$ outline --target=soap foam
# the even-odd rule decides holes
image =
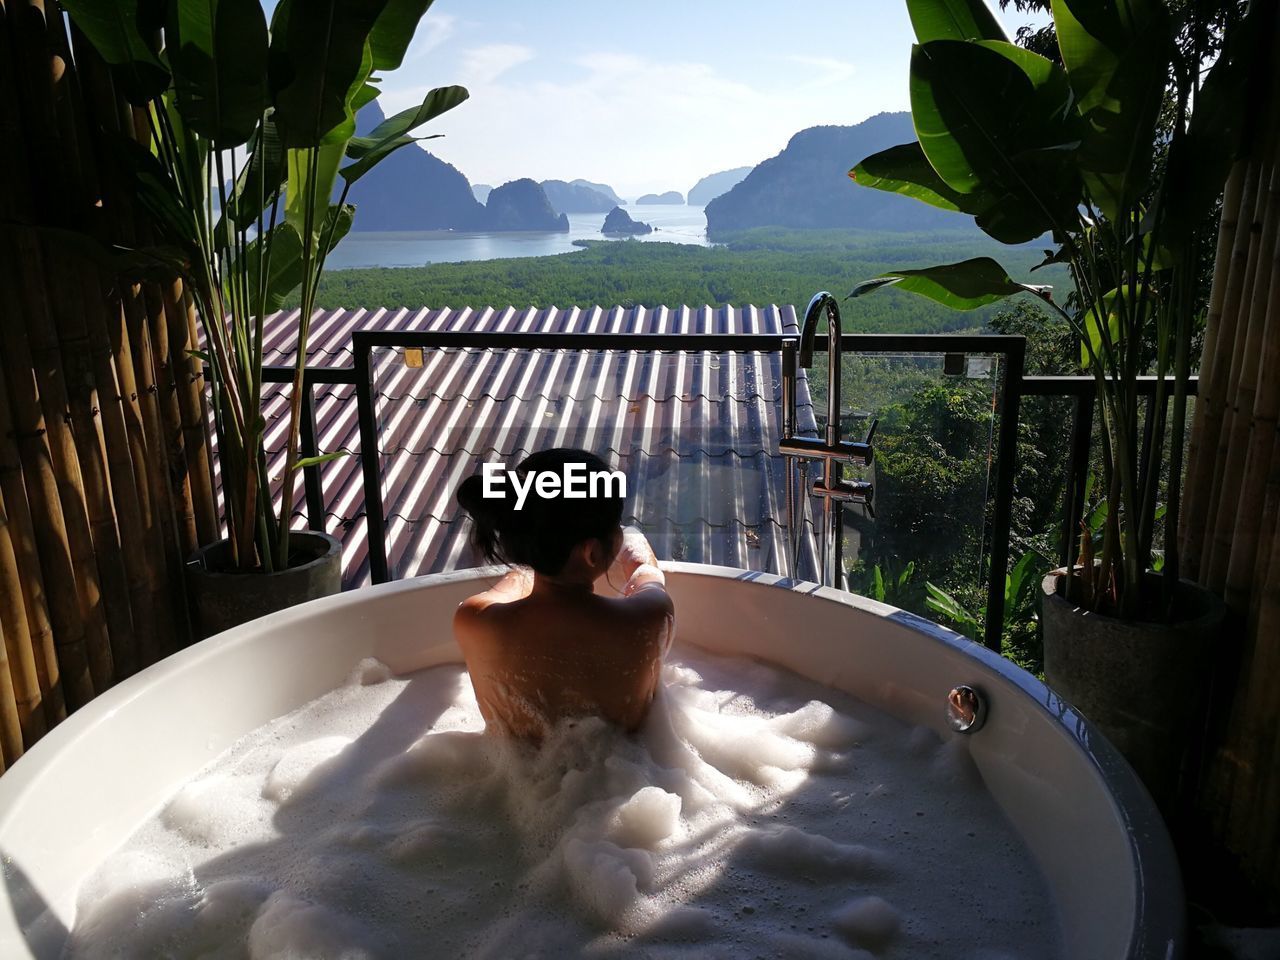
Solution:
[[[1038,868],[984,788],[962,738],[909,727],[847,696],[758,662],[688,651],[664,667],[663,684],[643,730],[630,736],[592,716],[560,722],[539,748],[486,734],[466,672],[451,664],[397,679],[376,660],[358,663],[345,685],[248,735],[186,785],[82,885],[69,957],[331,958],[632,956],[661,958],[823,957],[954,957],[976,941],[994,957],[1060,957],[1057,919]],[[953,864],[977,862],[982,883],[956,882]]]

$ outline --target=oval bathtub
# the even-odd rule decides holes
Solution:
[[[947,692],[961,682],[979,689],[989,701],[987,721],[970,739],[971,754],[990,791],[1041,866],[1061,918],[1066,957],[1096,960],[1181,957],[1183,950],[1183,901],[1178,869],[1163,824],[1144,790],[1116,751],[1070,708],[1031,676],[962,637],[895,608],[829,589],[746,571],[669,563],[669,588],[678,609],[678,640],[718,652],[753,655],[849,693],[904,720],[953,736],[943,716]],[[79,884],[181,785],[242,735],[341,684],[357,660],[374,655],[398,673],[462,659],[446,629],[424,639],[423,623],[447,624],[457,602],[475,591],[484,571],[467,571],[393,583],[321,600],[245,625],[187,649],[106,692],[51,732],[0,780],[0,846],[5,882],[0,891],[0,957],[57,958],[73,918]]]

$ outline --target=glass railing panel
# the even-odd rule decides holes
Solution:
[[[988,500],[994,478],[997,397],[1002,374],[1000,355],[960,354],[844,354],[841,381],[841,436],[861,440],[876,420],[874,466],[865,470],[845,468],[847,476],[862,476],[874,483],[874,518],[862,505],[844,505],[843,566],[850,590],[938,620],[940,605],[954,605],[949,624],[980,637],[988,561]],[[827,423],[826,371],[825,359],[808,374],[819,430]]]

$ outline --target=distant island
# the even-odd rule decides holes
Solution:
[[[576,181],[572,183],[558,180],[544,180],[541,185],[550,203],[557,213],[593,213],[606,212],[617,206],[617,201],[600,190]]]
[[[645,235],[654,231],[651,225],[632,219],[627,212],[616,206],[608,212],[601,229],[601,233],[606,235],[625,236]]]
[[[684,198],[678,191],[669,191],[661,194],[647,194],[640,197],[635,201],[637,205],[655,205],[660,204],[677,205],[684,204]]]
[[[588,188],[603,194],[611,199],[615,205],[625,206],[627,201],[618,196],[614,190],[609,186],[605,184],[592,182],[584,179],[576,179],[570,182],[570,186],[578,186]]]
[[[754,168],[747,166],[711,174],[700,179],[688,192],[687,201],[688,205],[704,206],[712,200],[730,190],[745,178]]]
[[[889,147],[917,139],[909,113],[882,113],[853,126],[824,126],[809,128],[794,135],[780,155],[762,162],[728,192],[710,201],[706,206],[707,234],[714,241],[736,231],[759,227],[822,228],[854,228],[871,231],[977,230],[971,219],[894,194],[858,186],[849,180],[848,171],[865,157]]]
[[[394,152],[352,187],[347,199],[357,207],[355,225],[359,231],[533,231],[568,232],[569,224],[563,210],[554,209],[541,185],[530,179],[519,179],[495,188],[487,184],[472,185],[461,171],[417,146],[409,145]],[[357,133],[365,137],[386,118],[376,100],[362,108],[357,117]],[[598,195],[598,211],[609,210],[612,205],[604,195]]]
[[[568,232],[570,228],[567,215],[554,210],[540,184],[528,178],[522,178],[493,189],[488,196],[486,207],[486,219],[487,229],[495,231],[535,231]]]

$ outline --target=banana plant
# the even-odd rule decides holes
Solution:
[[[1006,632],[1013,625],[1035,620],[1033,588],[1036,582],[1036,574],[1048,565],[1036,554],[1029,551],[1019,559],[1005,576],[1004,593],[1004,623]],[[971,610],[955,597],[931,582],[926,582],[926,608],[950,621],[957,630],[978,643],[985,628],[986,606],[981,606],[975,611]]]
[[[62,0],[75,27],[111,67],[116,81],[143,121],[143,141],[121,138],[114,160],[153,226],[166,261],[184,282],[199,311],[209,368],[231,552],[236,570],[273,572],[291,565],[289,512],[301,469],[322,459],[300,458],[301,405],[310,322],[326,257],[352,226],[355,210],[346,200],[351,186],[393,152],[422,139],[420,127],[466,100],[469,92],[457,85],[434,89],[416,106],[393,115],[366,136],[356,136],[356,113],[378,96],[380,78],[400,67],[415,31],[433,0],[280,0],[269,19],[259,0]],[[279,512],[270,493],[263,443],[263,319],[299,287],[301,302]]]
[[[1176,541],[1199,238],[1240,145],[1244,119],[1244,83],[1258,37],[1268,35],[1255,24],[1266,4],[1254,3],[1242,20],[1236,0],[1185,4],[1174,15],[1162,0],[1051,0],[1061,64],[1013,44],[982,0],[905,0],[917,38],[910,61],[910,106],[918,140],[864,158],[849,173],[857,185],[896,193],[969,217],[992,238],[1009,245],[1051,237],[1044,263],[1066,263],[1077,295],[1070,311],[1047,288],[1018,282],[990,256],[922,269],[894,270],[858,285],[851,297],[894,286],[958,309],[970,309],[1021,293],[1034,294],[1060,315],[1079,338],[1082,365],[1096,380],[1102,419],[1104,486],[1108,504],[1095,583],[1115,585],[1080,598],[1089,606],[1128,618],[1141,609],[1144,572],[1152,563],[1161,471],[1168,466],[1164,601],[1168,610],[1179,573]],[[1137,377],[1147,371],[1160,377],[1153,405],[1154,428],[1144,431]],[[1165,416],[1168,374],[1174,374],[1172,435],[1166,449]],[[1203,70],[1213,40],[1222,40],[1216,61]]]

